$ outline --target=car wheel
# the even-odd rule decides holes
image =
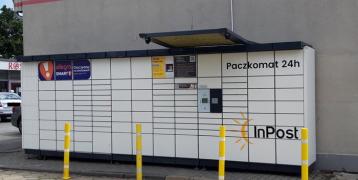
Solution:
[[[21,135],[22,133],[22,123],[21,116],[18,121],[18,128]]]
[[[5,117],[1,117],[1,122],[6,122],[7,118]]]

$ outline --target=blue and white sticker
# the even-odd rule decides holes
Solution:
[[[77,60],[73,61],[73,79],[76,80],[88,80],[91,76],[91,65],[89,60],[85,59],[81,60]]]

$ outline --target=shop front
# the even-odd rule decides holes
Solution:
[[[0,60],[0,92],[14,92],[18,94],[21,94],[20,71],[21,71],[21,63],[17,62],[2,60]]]

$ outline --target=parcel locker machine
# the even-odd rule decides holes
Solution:
[[[63,145],[63,123],[69,121],[73,127],[72,133],[71,157],[125,161],[135,161],[135,123],[143,124],[143,163],[176,164],[198,166],[217,166],[219,134],[218,127],[224,124],[227,128],[227,165],[231,168],[260,169],[276,171],[300,171],[300,128],[305,127],[310,130],[310,166],[315,162],[315,85],[314,78],[315,52],[312,47],[302,42],[254,44],[225,29],[196,31],[146,34],[141,35],[148,42],[154,42],[169,47],[169,49],[50,55],[18,57],[22,61],[23,115],[23,147],[26,153],[48,156],[61,156]]]

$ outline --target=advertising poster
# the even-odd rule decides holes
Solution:
[[[160,78],[166,78],[166,58],[164,57],[152,57],[152,66],[153,78],[157,79]]]
[[[173,60],[163,56],[159,57],[152,57],[152,67],[153,77],[154,79],[165,78],[173,78],[174,74],[174,67]]]
[[[71,61],[56,61],[55,66],[55,74],[56,80],[72,80],[72,65]]]
[[[39,78],[42,81],[47,81],[54,80],[54,65],[53,61],[43,61],[45,62],[40,62],[38,66]]]
[[[76,80],[88,80],[91,76],[91,65],[89,61],[90,60],[83,59],[85,60],[77,60],[73,62],[73,79]]]

